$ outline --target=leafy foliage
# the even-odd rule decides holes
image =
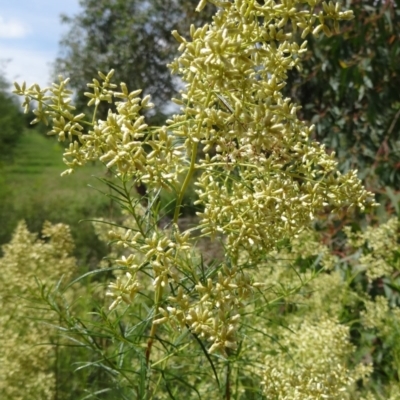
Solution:
[[[292,76],[295,84],[290,86],[291,92],[303,107],[302,116],[316,125],[315,137],[326,145],[329,150],[336,152],[342,170],[357,168],[360,172],[361,177],[367,181],[367,185],[378,192],[386,186],[397,188],[400,184],[398,171],[400,159],[399,151],[400,113],[400,67],[398,61],[400,54],[400,18],[399,3],[391,0],[370,2],[352,0],[350,6],[356,17],[342,25],[341,31],[332,31],[330,37],[310,38],[307,52],[303,64],[303,72],[296,77]]]

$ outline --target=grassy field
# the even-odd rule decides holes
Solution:
[[[20,219],[26,219],[29,229],[38,233],[45,219],[54,222],[63,222],[70,225],[76,242],[77,254],[80,264],[95,264],[105,253],[104,245],[97,240],[90,222],[79,221],[99,217],[112,217],[116,211],[109,198],[88,185],[105,189],[95,177],[103,177],[106,169],[100,164],[90,164],[69,176],[59,177],[66,168],[62,161],[63,148],[55,138],[49,138],[33,130],[27,130],[22,136],[13,153],[12,162],[0,160],[0,244],[8,242],[15,227]]]

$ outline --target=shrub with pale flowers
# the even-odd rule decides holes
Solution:
[[[117,349],[112,346],[100,354],[106,361],[103,368],[112,368],[118,383],[142,398],[174,398],[183,390],[196,397],[229,399],[235,393],[245,398],[258,394],[281,399],[329,398],[350,389],[359,378],[366,378],[372,367],[368,364],[347,363],[353,352],[347,327],[340,324],[334,309],[321,314],[321,320],[291,321],[293,331],[308,332],[296,338],[277,330],[275,338],[293,351],[292,365],[279,355],[280,363],[275,363],[273,354],[260,361],[260,354],[272,353],[275,342],[266,340],[269,334],[268,320],[274,315],[279,319],[286,317],[278,309],[281,301],[299,296],[314,300],[313,294],[305,297],[305,288],[323,276],[335,283],[340,275],[320,273],[316,266],[300,273],[290,257],[283,265],[271,264],[271,254],[279,256],[286,239],[296,245],[319,213],[329,210],[363,208],[374,205],[372,195],[364,189],[354,170],[342,175],[332,154],[311,139],[312,127],[297,118],[298,105],[281,95],[289,70],[300,68],[308,34],[339,32],[338,21],[352,19],[352,11],[341,11],[340,3],[292,0],[259,2],[254,0],[211,1],[220,8],[210,25],[190,29],[190,38],[185,38],[173,31],[182,54],[170,64],[171,71],[181,77],[185,87],[175,101],[182,109],[161,127],[148,127],[143,114],[153,106],[148,95],[140,99],[141,89],[130,92],[123,82],[118,88],[112,81],[113,70],[94,79],[87,94],[93,115],[76,114],[65,79],[47,89],[16,84],[16,93],[25,97],[24,107],[29,110],[31,101],[37,102],[35,122],[52,123],[49,134],[57,135],[60,141],[69,140],[64,156],[68,174],[90,161],[100,160],[116,177],[118,183],[107,181],[115,197],[130,215],[127,225],[110,229],[108,238],[122,249],[113,266],[122,271],[110,285],[107,294],[112,300],[109,313],[102,312],[110,337],[120,343],[117,353],[105,355]],[[179,220],[185,194],[192,182],[197,187],[198,223],[182,230]],[[221,242],[222,260],[205,264],[197,243],[204,236]],[[160,193],[166,189],[177,197],[172,221],[165,230],[160,227],[162,212],[159,207]],[[322,250],[324,270],[332,270],[337,260],[324,248],[307,239],[309,252]],[[98,120],[95,113],[101,101],[112,104],[106,120]],[[314,361],[297,363],[311,349],[316,342]],[[338,351],[330,356],[322,351],[326,341]],[[143,185],[148,189],[142,199],[133,189]],[[198,7],[199,12],[207,1],[202,0]],[[183,365],[185,369],[182,377],[178,371]],[[296,341],[303,340],[303,350]]]
[[[47,307],[41,303],[38,294],[38,283],[48,290],[60,283],[61,278],[66,283],[76,271],[76,260],[71,255],[73,248],[72,238],[68,227],[62,224],[55,224],[45,223],[40,238],[29,232],[25,223],[20,221],[13,235],[11,242],[3,246],[3,255],[0,259],[0,299],[1,303],[0,318],[0,335],[2,343],[0,350],[0,390],[1,398],[9,400],[48,399],[54,398],[56,391],[56,373],[57,343],[56,332],[49,325],[59,322],[56,313],[50,313]]]

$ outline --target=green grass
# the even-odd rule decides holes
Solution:
[[[95,264],[105,253],[104,245],[98,241],[90,222],[78,222],[81,220],[99,217],[112,217],[116,212],[114,205],[108,197],[89,187],[91,185],[102,190],[107,190],[94,177],[104,177],[105,169],[100,163],[89,164],[69,176],[60,177],[61,173],[68,168],[62,161],[63,148],[55,138],[49,138],[33,130],[29,130],[23,134],[14,150],[12,162],[0,162],[0,245],[10,240],[12,232],[19,220],[25,219],[32,231],[38,232],[46,219],[54,223],[63,222],[70,225],[75,239],[77,250],[77,255],[81,264]]]

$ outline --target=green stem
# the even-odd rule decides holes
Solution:
[[[231,370],[230,361],[228,360],[226,368],[226,377],[225,396],[225,400],[230,400],[231,398],[230,382],[231,378],[230,376],[231,374]]]
[[[95,104],[95,107],[93,112],[92,123],[92,127],[95,124],[96,118],[98,107],[100,103],[96,103],[98,104]]]
[[[196,168],[196,162],[198,146],[198,140],[193,145],[192,149],[190,166],[187,174],[178,196],[174,214],[173,223],[176,224],[178,220],[183,199],[185,193]],[[211,98],[212,92],[213,92],[211,87],[209,87],[206,100],[205,101],[205,108],[208,105]],[[198,124],[198,130],[197,128],[198,137],[201,130],[203,120],[200,120]]]
[[[157,325],[153,323],[156,318],[159,306],[161,303],[163,288],[161,284],[156,288],[154,295],[154,308],[155,306],[153,319],[146,350],[145,356],[146,360],[146,366],[149,367],[150,363],[150,358],[152,347],[154,342],[155,334],[156,336]]]
[[[174,224],[176,224],[178,220],[183,199],[183,197],[186,191],[195,170],[196,159],[197,157],[198,142],[196,142],[192,148],[191,161],[189,169],[182,186],[178,197],[176,206],[173,220]]]
[[[57,334],[56,338],[55,351],[55,372],[54,376],[55,380],[55,387],[54,400],[58,400],[59,398],[60,379],[60,375],[59,371],[60,365],[59,366],[60,361],[59,352],[59,337]],[[59,315],[59,326],[63,326],[61,324],[61,318]]]

